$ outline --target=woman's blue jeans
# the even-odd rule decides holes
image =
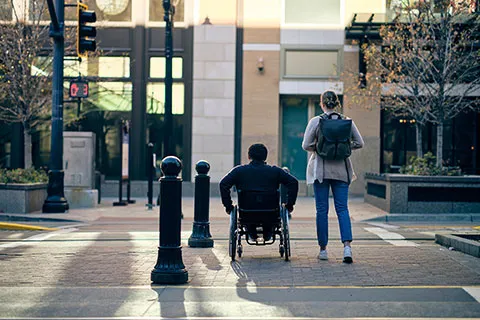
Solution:
[[[348,207],[348,193],[349,185],[345,182],[339,180],[325,179],[320,183],[316,179],[314,183],[314,191],[316,206],[316,223],[318,244],[323,247],[327,245],[328,241],[328,222],[329,200],[329,190],[331,187],[333,195],[335,208],[339,223],[342,243],[346,241],[352,241],[352,235],[351,224]]]

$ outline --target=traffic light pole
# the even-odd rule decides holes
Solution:
[[[164,21],[166,22],[165,37],[165,59],[166,63],[165,65],[166,69],[165,80],[165,108],[164,119],[165,123],[164,130],[164,157],[174,155],[174,147],[172,142],[173,134],[172,98],[172,87],[173,83],[172,72],[173,44],[173,21],[175,9],[170,0],[163,0],[164,14]]]
[[[54,9],[52,5],[52,0],[49,1],[49,9],[51,13],[53,11],[50,35],[54,41],[53,73],[52,116],[51,142],[50,165],[48,188],[47,190],[48,194],[41,210],[45,213],[63,213],[70,208],[64,195],[63,147],[63,69],[64,47],[64,0],[56,0]]]

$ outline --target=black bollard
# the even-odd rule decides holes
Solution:
[[[194,220],[192,234],[189,239],[188,242],[189,247],[197,247],[206,248],[213,247],[214,242],[211,236],[209,226],[209,210],[210,188],[210,178],[208,175],[210,168],[209,162],[200,159],[197,163],[195,168],[197,172],[195,179]]]
[[[124,127],[122,122],[120,122],[119,131],[120,152],[120,166],[119,187],[119,201],[113,203],[113,206],[124,206],[128,205],[128,202],[123,200],[123,193],[122,195],[123,189],[123,172],[122,168],[123,150],[123,133]]]
[[[135,204],[136,202],[136,200],[131,199],[131,182],[130,177],[128,177],[127,184],[127,203],[131,204]]]
[[[285,186],[283,185],[281,185],[280,190],[281,203],[284,204],[286,204],[287,200],[287,190]],[[285,172],[290,173],[290,171],[288,167],[282,167],[282,168]],[[291,220],[291,214],[289,211],[288,215]]]
[[[169,156],[162,160],[161,168],[164,175],[160,180],[160,222],[159,230],[160,245],[158,248],[158,255],[157,262],[151,273],[151,281],[156,284],[180,284],[188,282],[188,272],[185,267],[182,260],[181,243],[181,226],[182,180],[178,175],[182,168],[182,163],[177,157]]]
[[[150,142],[147,147],[148,152],[147,161],[147,167],[148,185],[148,189],[147,194],[148,202],[146,205],[148,209],[148,210],[152,210],[153,206],[153,179],[155,171],[155,161],[153,149],[154,145]]]

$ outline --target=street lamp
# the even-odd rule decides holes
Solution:
[[[163,0],[164,16],[164,20],[166,24],[165,35],[165,104],[164,119],[165,123],[164,130],[164,156],[174,155],[173,134],[172,98],[172,90],[173,80],[172,73],[173,43],[173,32],[175,8],[179,1],[177,0]]]
[[[53,88],[52,103],[52,118],[51,141],[50,164],[49,179],[47,193],[47,198],[44,203],[42,208],[42,212],[47,213],[63,213],[69,209],[69,205],[64,195],[63,147],[63,94],[64,40],[64,9],[65,7],[64,0],[57,0],[54,7],[53,0],[49,0],[48,5],[52,20],[50,35],[54,40],[53,76],[52,83]]]

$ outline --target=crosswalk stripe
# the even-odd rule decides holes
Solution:
[[[385,241],[392,244],[396,246],[417,246],[419,245],[411,241],[405,240],[405,237],[397,233],[392,232],[382,228],[376,227],[372,227],[374,228],[364,228],[365,230],[374,234],[378,236]]]
[[[14,242],[2,244],[0,246],[0,252],[4,249],[10,248],[14,248],[23,245],[27,245],[29,241],[30,242],[35,241],[42,241],[50,238],[55,236],[59,234],[64,234],[72,232],[78,230],[75,228],[67,228],[63,229],[60,229],[52,232],[39,234],[32,236],[21,241]]]
[[[463,289],[468,293],[480,303],[480,288],[476,287],[464,287]]]

